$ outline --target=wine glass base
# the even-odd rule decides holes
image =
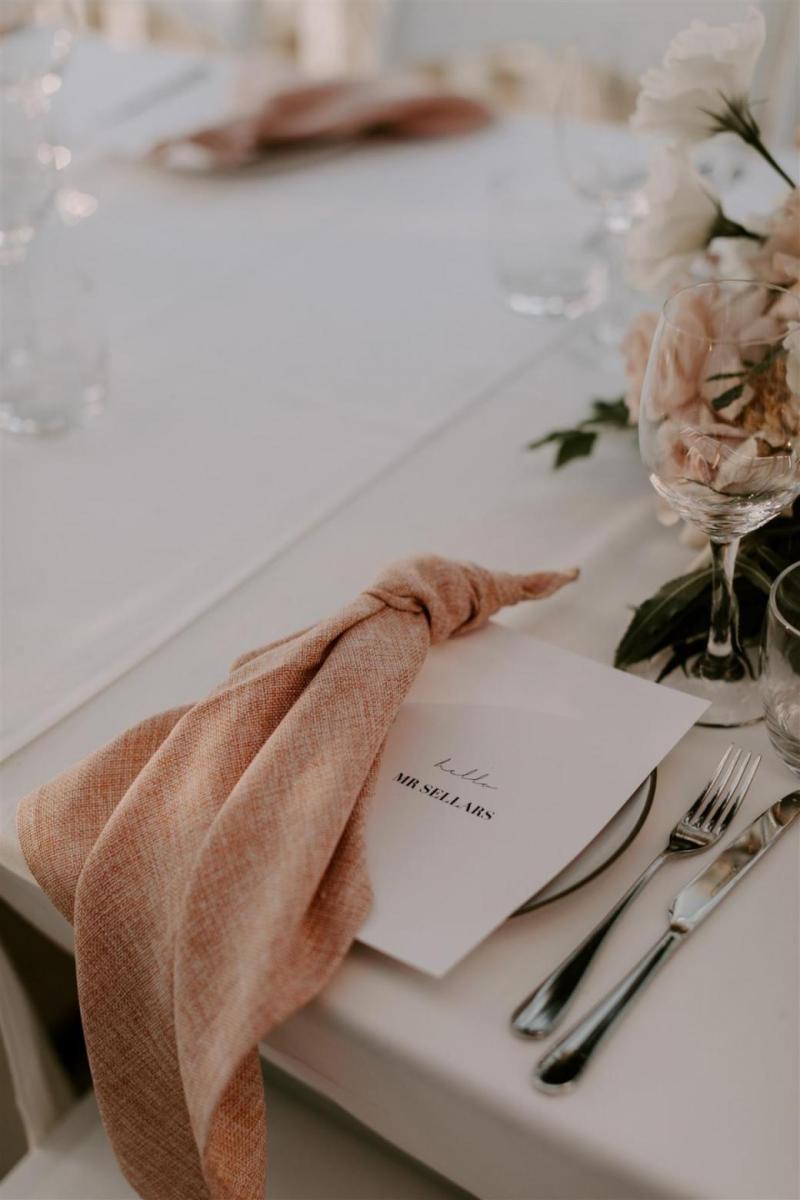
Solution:
[[[735,681],[715,681],[699,678],[692,674],[692,659],[685,668],[678,667],[662,678],[661,674],[670,656],[670,652],[665,652],[638,666],[635,673],[645,678],[662,683],[686,694],[710,702],[710,706],[697,722],[700,727],[721,728],[736,728],[757,723],[764,718],[763,700],[757,678],[757,667],[752,655],[747,656],[753,673]]]

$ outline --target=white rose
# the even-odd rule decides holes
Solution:
[[[786,381],[791,392],[796,396],[800,397],[800,324],[791,329],[782,343],[787,352],[786,369]]]
[[[714,115],[724,116],[725,103],[747,100],[756,63],[765,41],[766,32],[763,14],[753,6],[742,22],[719,27],[696,21],[675,37],[668,47],[661,67],[648,70],[641,78],[641,89],[631,123],[634,128],[647,134],[660,134],[685,142],[702,141],[715,132]]]
[[[626,247],[628,271],[633,284],[647,291],[660,291],[676,280],[691,264],[696,255],[708,245],[720,217],[719,202],[706,186],[685,152],[678,147],[664,147],[654,157],[644,192],[648,213],[629,234]]]

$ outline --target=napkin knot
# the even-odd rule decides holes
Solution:
[[[471,631],[486,623],[501,608],[524,600],[547,597],[578,576],[577,569],[560,572],[543,572],[519,575],[511,573],[490,571],[471,563],[463,563],[428,554],[393,563],[383,569],[367,593],[393,609],[424,614],[430,627],[431,643],[439,643],[451,636]]]
[[[23,800],[18,817],[20,841],[31,871],[61,910],[73,920],[82,1017],[98,1104],[122,1168],[142,1200],[263,1200],[266,1150],[264,1100],[257,1043],[321,990],[341,962],[370,908],[364,824],[386,736],[433,642],[476,628],[504,605],[548,595],[575,577],[577,571],[513,575],[427,555],[388,566],[369,590],[315,626],[245,656],[225,683],[198,702],[151,717]]]

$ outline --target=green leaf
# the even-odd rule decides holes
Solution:
[[[712,382],[735,378],[740,379],[747,373],[742,370],[740,371],[719,373],[706,377],[706,382]]]
[[[617,427],[626,427],[630,425],[630,415],[624,395],[612,400],[596,399],[592,400],[592,415],[589,420],[593,423],[607,424]]]
[[[705,636],[700,636],[680,643],[673,647],[673,653],[657,676],[656,682],[660,682],[679,667],[686,673],[687,662],[695,655],[703,650],[707,640]]]
[[[615,666],[624,668],[651,656],[667,646],[675,644],[676,627],[690,605],[710,586],[711,570],[709,566],[667,582],[653,596],[638,606],[616,651]]]
[[[714,410],[719,411],[728,406],[736,400],[740,398],[744,390],[744,383],[740,383],[724,391],[718,396],[711,401]]]
[[[752,557],[754,561],[762,565],[771,575],[773,581],[786,565],[786,561],[781,555],[774,552],[765,545],[755,545],[752,549],[752,553],[742,555],[742,562]]]
[[[554,464],[555,468],[560,468],[572,460],[577,458],[589,456],[592,452],[597,436],[596,432],[576,429],[563,437]]]
[[[743,556],[737,565],[737,574],[748,580],[760,591],[768,596],[773,580],[748,557]]]
[[[555,430],[536,440],[528,443],[526,448],[529,450],[534,450],[551,443],[557,442],[570,435],[575,431],[572,430]]]

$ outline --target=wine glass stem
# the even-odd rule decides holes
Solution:
[[[711,541],[712,565],[712,600],[709,636],[706,650],[696,664],[695,673],[702,678],[712,680],[734,680],[742,678],[745,672],[738,643],[738,609],[734,589],[734,573],[740,538],[735,538],[728,541]]]

